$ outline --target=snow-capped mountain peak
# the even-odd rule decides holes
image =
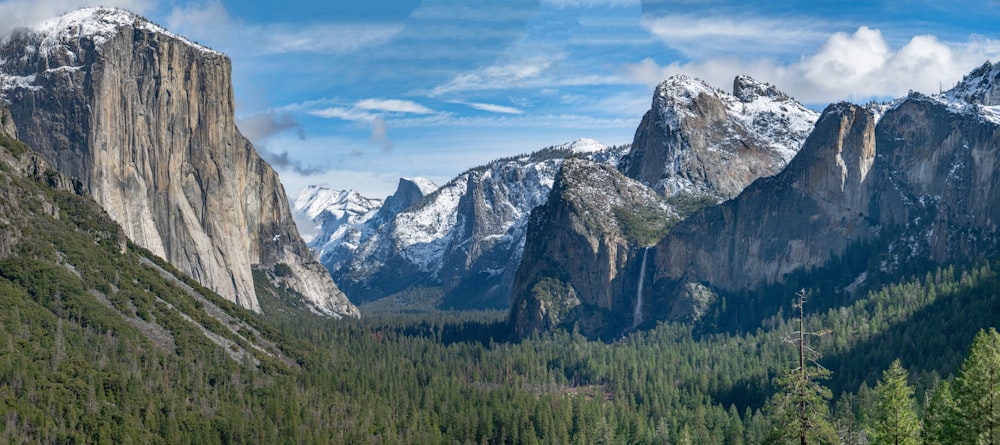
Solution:
[[[116,34],[124,27],[132,27],[136,29],[142,29],[172,37],[205,51],[215,53],[215,51],[176,35],[138,15],[123,9],[104,7],[87,7],[70,12],[56,18],[46,20],[33,26],[32,30],[44,36],[39,51],[46,53],[53,50],[66,42],[77,40],[82,37],[88,37],[92,39],[96,46],[100,46]]]
[[[993,64],[988,61],[968,74],[952,89],[944,93],[944,97],[952,101],[963,101],[969,104],[988,106],[1000,106],[1000,64]]]
[[[312,185],[305,188],[297,193],[293,203],[293,212],[307,216],[298,220],[298,225],[310,224],[310,227],[299,227],[300,231],[308,244],[313,246],[325,244],[335,239],[339,240],[350,227],[358,225],[373,217],[378,211],[384,202],[380,199],[367,198],[352,190],[336,190],[321,186]]]
[[[569,152],[580,154],[586,154],[598,152],[606,150],[608,147],[602,143],[596,140],[588,138],[581,138],[569,143],[558,146],[557,149],[571,151]]]

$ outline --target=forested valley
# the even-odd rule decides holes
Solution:
[[[805,434],[810,443],[874,443],[902,437],[904,443],[996,443],[1000,413],[1000,337],[992,327],[1000,310],[1000,281],[993,263],[955,265],[882,285],[836,307],[823,307],[820,290],[806,289],[801,328],[794,292],[769,297],[787,302],[752,329],[735,325],[723,329],[717,316],[701,324],[663,323],[602,342],[566,330],[514,340],[504,312],[427,312],[367,311],[365,318],[333,320],[310,313],[297,296],[271,286],[265,276],[278,270],[258,270],[255,276],[264,315],[255,314],[222,299],[146,251],[127,242],[119,227],[92,202],[54,187],[60,176],[52,170],[20,175],[7,162],[0,170],[3,193],[3,256],[0,267],[0,404],[3,408],[0,443],[658,443],[739,444],[795,442]],[[31,153],[19,145],[3,154],[20,160]],[[798,356],[796,333],[805,333],[804,356]]]

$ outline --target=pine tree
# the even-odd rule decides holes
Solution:
[[[875,389],[876,400],[874,413],[870,416],[869,423],[870,436],[874,444],[915,445],[920,442],[920,423],[914,410],[913,389],[908,383],[908,373],[897,358],[883,374]]]
[[[772,398],[770,406],[773,426],[768,438],[767,443],[796,443],[803,445],[810,443],[838,443],[839,439],[830,421],[829,401],[832,392],[817,381],[829,377],[830,372],[816,363],[815,352],[807,345],[807,334],[804,329],[804,306],[806,293],[804,289],[797,293],[798,299],[795,307],[798,312],[797,330],[789,342],[796,346],[798,366],[776,380],[780,391]]]
[[[962,368],[955,382],[956,410],[958,414],[961,434],[975,444],[1000,444],[1000,334],[992,327],[988,332],[982,331],[975,337],[968,357],[963,363]]]
[[[958,421],[953,391],[949,381],[944,381],[932,395],[925,411],[923,437],[925,445],[945,445],[960,442],[957,425]]]

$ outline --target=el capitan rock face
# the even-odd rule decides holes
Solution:
[[[10,106],[19,137],[49,159],[59,171],[80,180],[85,191],[117,221],[131,240],[157,254],[223,296],[259,312],[251,271],[253,267],[269,269],[282,262],[294,272],[282,278],[283,284],[301,293],[315,310],[331,315],[358,315],[356,311],[320,266],[313,261],[293,222],[282,186],[272,168],[258,156],[250,142],[236,129],[229,58],[190,42],[130,13],[108,8],[90,8],[76,11],[32,29],[18,31],[0,49],[0,87]]]

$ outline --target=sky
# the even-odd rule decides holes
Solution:
[[[176,33],[226,54],[232,59],[238,126],[279,173],[289,195],[310,184],[356,190],[371,198],[392,194],[399,177],[425,177],[442,184],[461,172],[494,159],[524,153],[586,137],[612,145],[630,143],[657,83],[678,72],[695,76],[728,91],[735,76],[743,73],[770,83],[818,111],[830,102],[884,100],[905,95],[910,90],[932,94],[949,88],[984,61],[1000,59],[1000,1],[845,1],[553,0],[320,0],[316,1],[206,0],[0,0],[0,33],[84,6],[119,6],[141,14]]]

